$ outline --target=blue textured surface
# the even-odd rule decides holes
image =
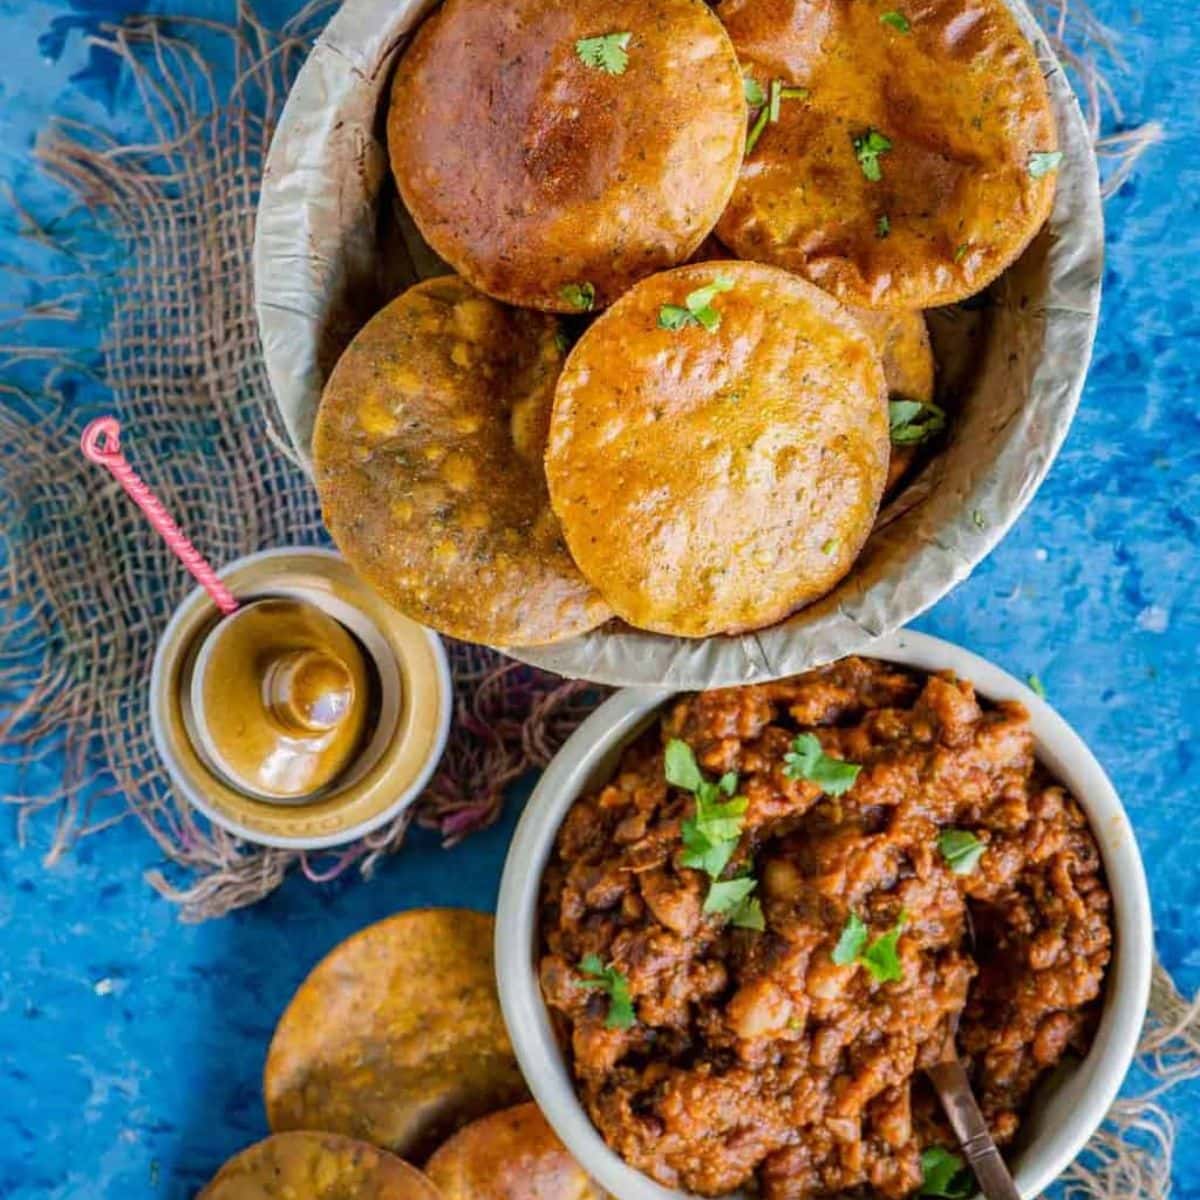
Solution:
[[[1158,117],[1171,135],[1107,207],[1109,253],[1103,321],[1090,383],[1069,440],[1045,487],[1007,540],[971,580],[919,622],[918,627],[962,643],[1022,676],[1036,670],[1054,703],[1092,745],[1125,799],[1138,830],[1150,875],[1160,954],[1187,992],[1200,986],[1200,823],[1191,813],[1198,779],[1200,584],[1197,525],[1200,514],[1200,415],[1193,362],[1200,339],[1200,170],[1193,149],[1200,137],[1200,32],[1178,0],[1150,0],[1137,9],[1107,0],[1092,7],[1120,33],[1128,71],[1113,78],[1129,124]],[[367,884],[353,880],[316,889],[294,878],[267,902],[223,921],[187,928],[140,880],[157,859],[152,846],[131,823],[91,840],[51,873],[39,866],[49,823],[35,824],[33,845],[20,851],[10,833],[0,851],[0,1197],[16,1199],[189,1197],[227,1155],[265,1131],[258,1081],[270,1028],[292,990],[317,958],[351,930],[399,908],[434,902],[490,906],[515,806],[503,824],[448,855],[420,836]],[[123,120],[121,79],[81,44],[86,23],[133,9],[183,10],[184,0],[0,0],[0,176],[48,215],[59,199],[28,165],[34,131],[51,111]],[[1200,1086],[1166,1096],[1181,1125],[1175,1168],[1176,1196],[1200,1196]],[[37,278],[3,268],[16,260],[37,271],[38,253],[15,243],[13,216],[0,212],[0,308],[36,297]],[[231,2],[191,0],[186,10],[227,17]],[[23,781],[26,792],[51,788],[51,770]],[[13,788],[0,766],[0,793]],[[267,16],[293,7],[276,0]]]

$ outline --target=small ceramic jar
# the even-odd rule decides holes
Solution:
[[[294,849],[322,849],[355,840],[393,819],[421,793],[443,753],[452,712],[451,678],[444,648],[436,634],[400,614],[362,584],[335,551],[289,547],[238,559],[220,573],[242,607],[222,618],[203,589],[191,593],[174,613],[157,647],[151,678],[151,721],[156,746],[179,793],[207,817],[235,835],[261,844]]]

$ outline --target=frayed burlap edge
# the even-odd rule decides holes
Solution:
[[[286,90],[332,3],[315,0],[280,30],[268,30],[241,1],[234,22],[133,20],[92,34],[93,47],[119,57],[154,134],[145,145],[122,144],[101,129],[56,121],[38,144],[38,158],[80,205],[61,229],[43,229],[10,198],[29,238],[58,253],[63,266],[30,309],[0,325],[0,756],[34,780],[39,765],[63,755],[64,769],[50,788],[31,783],[6,799],[17,807],[19,833],[40,810],[55,813],[50,864],[80,838],[132,817],[143,825],[169,865],[146,876],[190,921],[220,915],[270,893],[294,867],[318,883],[354,868],[368,875],[382,856],[399,847],[413,821],[435,827],[450,845],[497,818],[506,785],[545,761],[594,703],[595,693],[465,644],[450,645],[458,711],[446,759],[419,804],[385,830],[319,859],[245,845],[203,822],[173,796],[150,743],[145,684],[156,638],[190,582],[132,512],[123,495],[82,464],[74,447],[87,412],[74,399],[88,390],[125,422],[131,453],[212,559],[224,562],[264,546],[315,543],[323,537],[312,488],[287,457],[270,449],[281,444],[254,330],[249,263],[257,179]],[[1169,1194],[1174,1128],[1161,1099],[1172,1087],[1200,1076],[1200,1014],[1159,967],[1138,1064],[1153,1084],[1145,1095],[1122,1099],[1064,1181],[1067,1196],[1162,1198]],[[1115,40],[1079,0],[1035,5],[1057,52],[1075,77],[1111,195],[1163,133],[1155,123],[1128,130],[1106,73],[1122,69]],[[103,297],[112,302],[104,339],[96,351],[65,354],[43,332],[79,318]],[[219,87],[202,45],[226,38],[235,52],[232,78]]]

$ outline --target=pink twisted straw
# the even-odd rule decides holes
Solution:
[[[133,469],[120,449],[120,423],[115,417],[107,416],[92,421],[83,431],[80,448],[88,460],[107,469],[141,510],[172,551],[209,595],[222,613],[228,615],[239,608],[238,601],[218,577],[214,569],[180,529],[159,500]]]

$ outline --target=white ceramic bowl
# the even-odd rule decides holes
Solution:
[[[926,671],[951,670],[974,683],[980,695],[992,700],[1017,699],[1028,707],[1040,761],[1066,786],[1084,808],[1100,848],[1114,904],[1115,946],[1100,1023],[1089,1055],[1075,1069],[1057,1074],[1052,1088],[1041,1088],[1023,1128],[1028,1141],[1012,1163],[1020,1195],[1030,1199],[1047,1188],[1081,1151],[1106,1114],[1130,1066],[1148,1002],[1152,960],[1152,919],[1144,870],[1132,827],[1111,782],[1082,740],[1046,703],[1006,672],[953,644],[903,629],[873,644],[869,655]],[[606,781],[624,746],[647,726],[674,691],[629,689],[617,693],[581,725],[548,766],[528,804],[512,840],[501,884],[497,911],[496,958],[501,1003],[515,1051],[533,1095],[557,1133],[585,1169],[618,1200],[674,1200],[682,1194],[665,1188],[631,1167],[606,1146],[578,1100],[553,1032],[536,977],[538,895],[542,874],[563,817],[579,795]]]

